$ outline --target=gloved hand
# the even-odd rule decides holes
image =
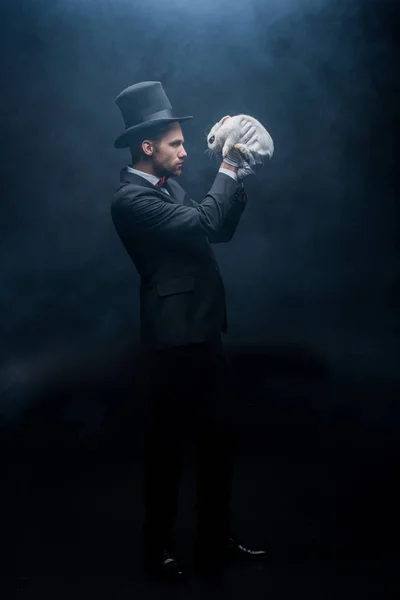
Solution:
[[[224,161],[233,166],[238,167],[238,179],[242,179],[246,175],[254,174],[256,165],[261,163],[261,158],[255,155],[249,150],[248,160],[245,160],[242,154],[236,148],[232,148],[228,154],[224,159]],[[240,134],[240,138],[237,143],[240,143],[244,145],[249,144],[249,145],[256,140],[256,129],[250,122],[243,118],[242,122],[242,126]]]
[[[251,144],[256,138],[256,129],[250,122],[245,119],[242,119],[241,124],[240,137],[237,143],[240,143],[244,145],[248,143]],[[243,161],[243,157],[240,152],[236,148],[232,148],[228,154],[223,160],[229,164],[235,167],[239,167]]]
[[[255,168],[256,164],[259,164],[259,161],[256,161],[253,167],[247,162],[243,161],[241,166],[238,168],[237,175],[238,181],[241,181],[245,176],[255,174]],[[253,159],[254,161],[254,158],[252,154]]]

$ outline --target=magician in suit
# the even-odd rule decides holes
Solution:
[[[194,545],[194,565],[200,572],[217,571],[237,561],[258,561],[267,559],[266,551],[246,548],[233,535],[230,524],[229,507],[237,446],[237,436],[226,409],[229,369],[221,337],[227,330],[226,302],[223,282],[211,244],[228,242],[232,239],[247,202],[242,180],[245,175],[254,172],[235,149],[223,160],[207,195],[199,202],[192,200],[177,181],[187,157],[181,123],[194,117],[176,116],[161,83],[157,81],[146,81],[129,86],[118,95],[115,101],[121,111],[126,128],[115,141],[115,148],[130,148],[132,163],[121,171],[120,184],[112,199],[111,214],[116,230],[140,277],[140,336],[147,376],[148,417],[143,463],[143,496],[145,515],[142,531],[141,557],[147,575],[184,581],[185,573],[174,550],[173,532],[178,510],[179,485],[184,461],[189,448],[193,448],[196,466],[197,516],[197,533]],[[256,129],[243,120],[240,143],[251,143]]]

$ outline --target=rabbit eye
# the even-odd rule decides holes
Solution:
[[[214,143],[215,139],[215,136],[211,136],[209,139],[209,143],[211,144]]]

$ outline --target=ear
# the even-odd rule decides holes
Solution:
[[[142,143],[142,149],[145,154],[149,156],[151,156],[153,153],[153,149],[151,141],[145,140]]]
[[[220,121],[221,126],[224,122],[226,120],[232,117],[230,115],[226,115],[228,116],[224,116]]]

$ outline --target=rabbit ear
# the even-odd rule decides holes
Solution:
[[[222,125],[227,119],[232,118],[229,115],[225,116],[213,126],[214,132],[216,132],[220,129]]]

